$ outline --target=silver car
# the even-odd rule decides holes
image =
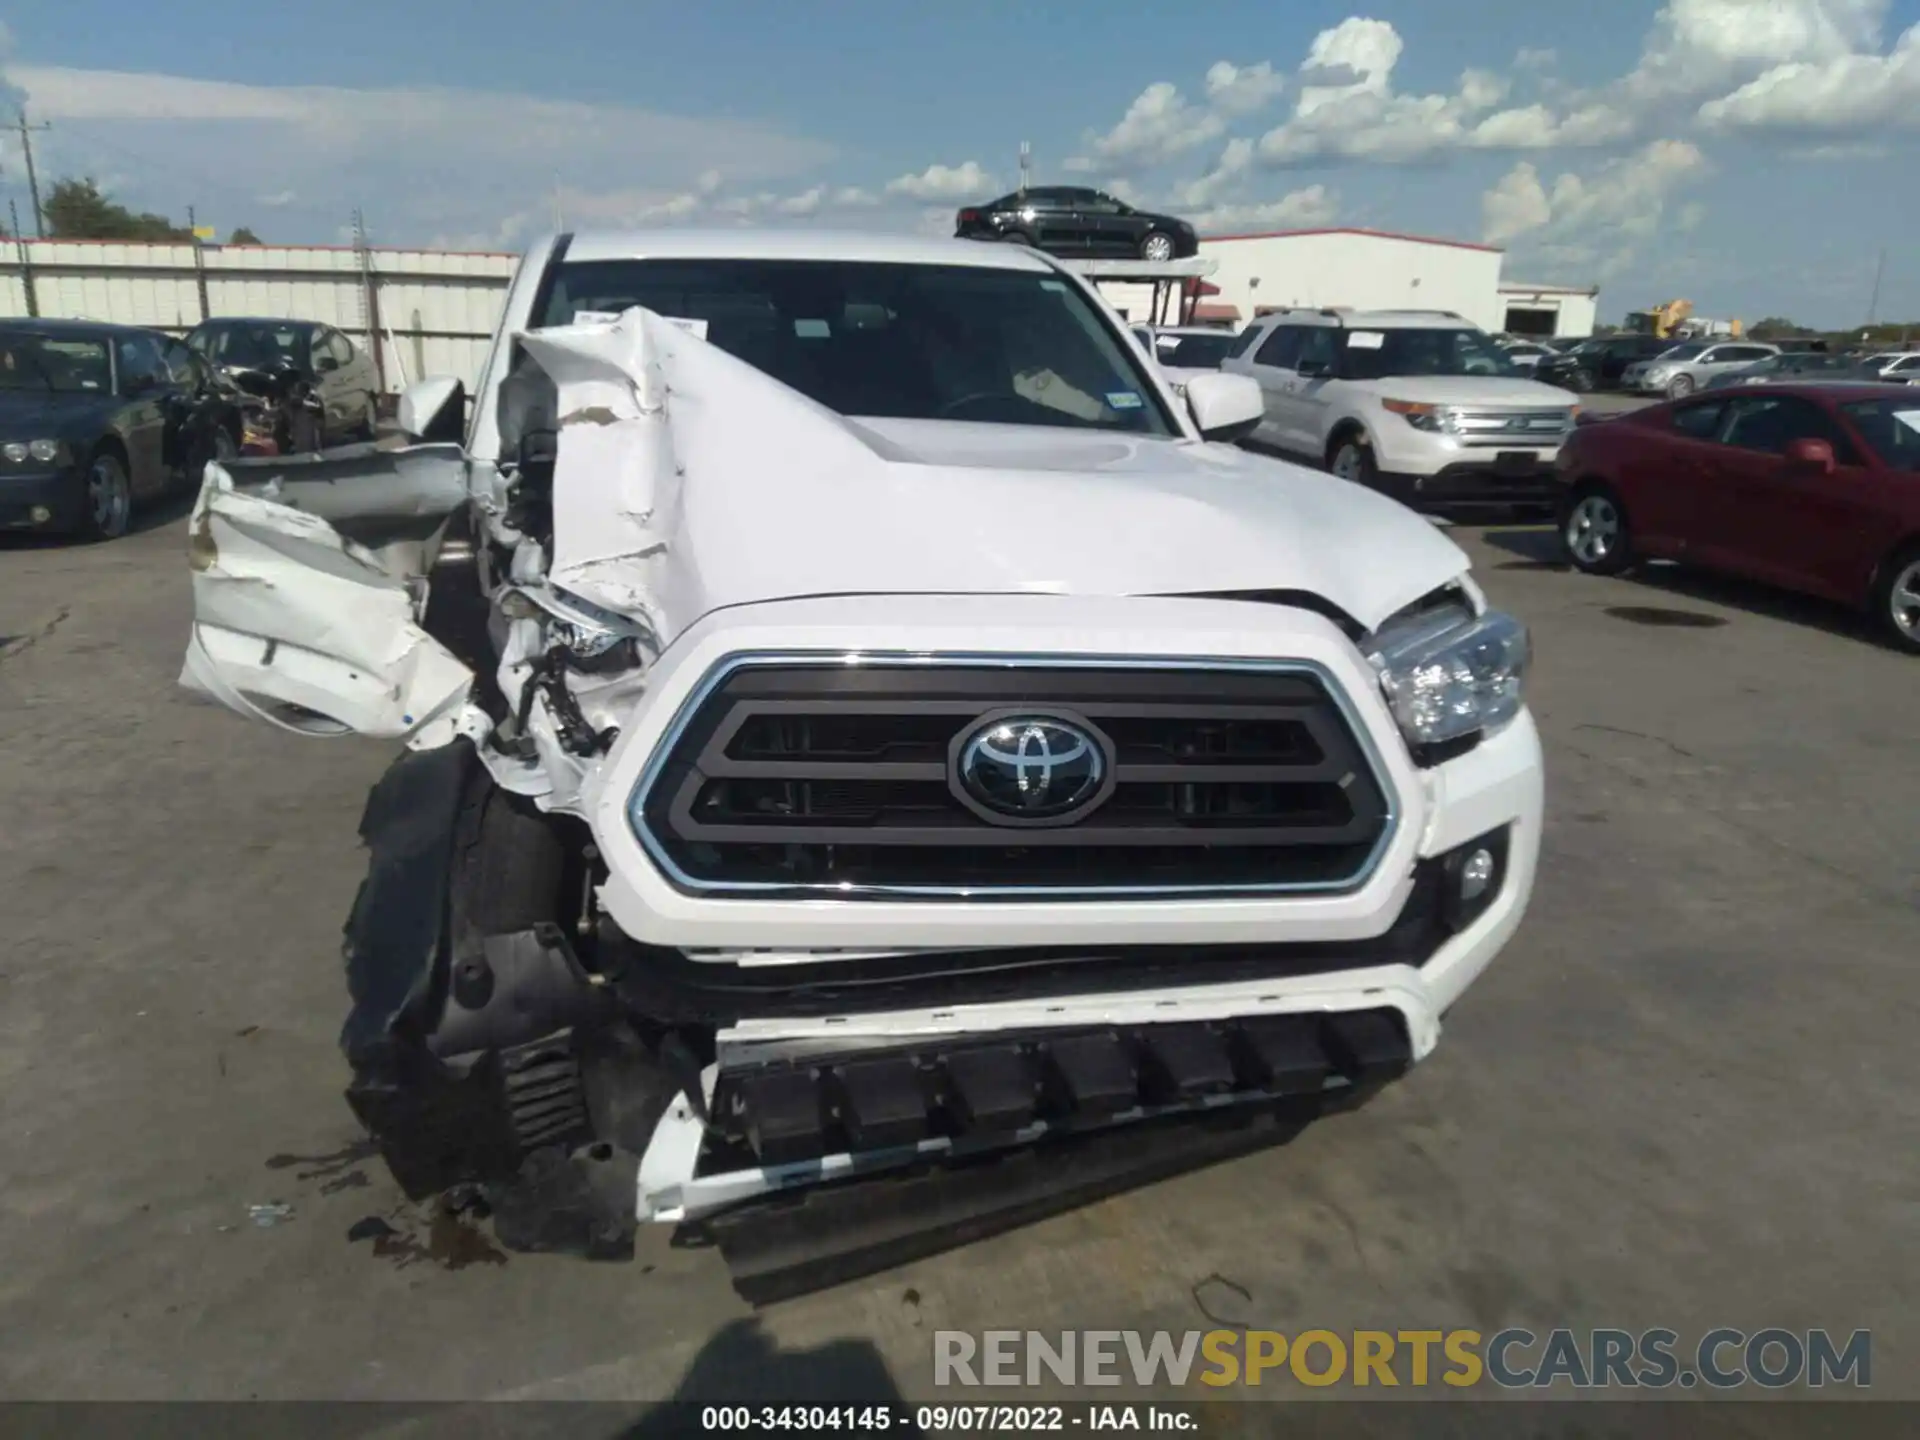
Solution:
[[[1703,387],[1717,375],[1782,353],[1776,345],[1748,341],[1696,342],[1680,343],[1650,360],[1629,365],[1622,373],[1622,388],[1631,392],[1681,398]]]

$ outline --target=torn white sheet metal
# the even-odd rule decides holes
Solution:
[[[425,589],[417,573],[391,569],[374,551],[349,538],[320,515],[287,503],[296,484],[283,486],[278,500],[236,490],[231,473],[211,464],[189,526],[194,619],[181,682],[245,714],[297,733],[315,735],[355,733],[386,738],[415,737],[431,726],[451,735],[473,727],[464,712],[473,674],[416,623]],[[300,496],[317,507],[324,494],[343,523],[395,518],[391,508],[417,504],[412,519],[432,518],[422,497],[366,494],[357,508],[344,494],[307,489]],[[418,538],[395,545],[390,553],[418,561],[432,542]]]
[[[1319,593],[1369,628],[1467,569],[1463,552],[1407,508],[1342,480],[1225,446],[1104,430],[841,417],[726,352],[644,310],[629,311],[616,322],[528,332],[522,342],[556,384],[561,429],[554,492],[553,584],[644,621],[664,642],[713,609],[759,601],[839,593],[1065,593],[1113,596],[1277,589]]]

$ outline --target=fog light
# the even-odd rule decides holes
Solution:
[[[52,511],[46,506],[33,506],[30,511],[30,518],[33,524],[46,524],[52,519]]]
[[[1489,849],[1480,848],[1472,851],[1463,862],[1460,872],[1459,892],[1461,900],[1469,903],[1478,899],[1489,889],[1496,872],[1496,860]]]
[[[1441,860],[1440,906],[1442,922],[1449,933],[1458,933],[1479,918],[1501,893],[1509,847],[1509,833],[1506,826],[1474,838],[1448,852]]]

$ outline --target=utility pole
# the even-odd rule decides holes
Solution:
[[[20,134],[32,205],[37,239],[45,239],[41,202],[31,145],[31,133],[47,131],[51,127],[46,121],[34,126],[29,124],[23,105],[18,113],[16,128]]]
[[[188,209],[190,235],[193,252],[197,295],[201,322],[211,318],[208,285],[203,247],[194,206],[190,205]]]
[[[1866,324],[1869,328],[1875,323],[1877,316],[1877,304],[1883,276],[1886,257],[1886,251],[1884,247],[1880,250],[1868,308]]]
[[[39,312],[35,280],[26,241],[22,235],[18,217],[17,202],[10,198],[8,203],[27,313],[30,318],[38,318]]]
[[[1031,147],[1029,142],[1021,141],[1019,150],[1020,192],[1024,193],[1029,187],[1031,163]]]

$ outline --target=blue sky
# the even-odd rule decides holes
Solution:
[[[1920,318],[1920,0],[1428,0],[1333,3],[974,3],[962,9],[876,0],[706,0],[698,5],[580,0],[233,5],[230,0],[177,0],[163,8],[121,0],[0,0],[0,79],[53,129],[36,140],[43,173],[92,173],[127,202],[291,242],[335,240],[356,205],[380,242],[515,249],[561,213],[569,225],[714,223],[948,228],[954,205],[1011,187],[1020,140],[1033,143],[1036,178],[1093,182],[1219,231],[1352,224],[1502,243],[1513,279],[1603,284],[1602,315],[1684,295],[1704,314],[1847,324],[1865,316],[1878,252],[1887,249],[1880,317]],[[17,143],[0,150],[0,185],[25,201]]]

